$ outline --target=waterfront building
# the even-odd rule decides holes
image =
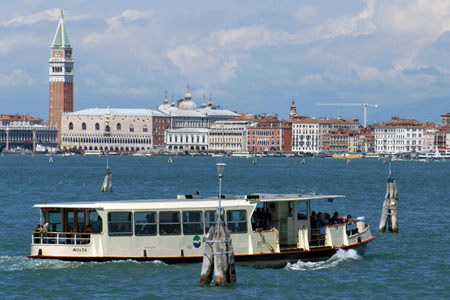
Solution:
[[[367,153],[374,153],[375,151],[375,144],[374,139],[375,141],[374,133],[372,132],[367,132],[363,131],[363,128],[361,128],[361,132],[356,132],[351,136],[349,138],[349,152],[356,153],[362,152]]]
[[[134,152],[139,151],[149,151],[155,149],[163,149],[164,143],[164,131],[171,128],[170,119],[167,115],[157,111],[145,109],[101,109],[96,108],[62,114],[61,133],[63,147],[81,150],[114,151]]]
[[[60,19],[53,40],[51,48],[51,56],[49,60],[49,125],[58,128],[58,143],[61,143],[61,117],[63,112],[73,112],[74,106],[74,89],[73,85],[74,71],[74,60],[72,57],[72,49],[66,25],[65,24],[63,11],[61,11]]]
[[[212,124],[208,134],[208,148],[210,151],[231,152],[248,152],[248,128],[252,122],[248,120],[242,120],[238,118],[236,120],[218,121]]]
[[[50,148],[52,149],[57,146],[57,129],[54,127],[44,125],[43,120],[39,118],[32,117],[28,115],[0,115],[0,146],[7,151],[19,151],[28,150],[34,152],[38,150],[44,151]]]
[[[193,100],[188,88],[184,98],[178,100],[176,104],[172,98],[170,104],[166,95],[163,103],[157,107],[158,111],[171,117],[172,129],[189,128],[209,128],[211,124],[217,121],[232,119],[237,117],[240,115],[230,110],[217,109],[219,107],[214,106],[210,95],[209,104],[205,104],[205,99],[199,108]]]
[[[435,128],[426,128],[424,129],[423,138],[423,145],[422,152],[434,152],[436,149],[437,148],[435,144],[436,139],[436,135],[437,129]]]
[[[450,149],[450,125],[445,126],[447,127],[441,127],[436,130],[435,135],[435,147],[437,147],[439,149]]]
[[[391,120],[375,127],[375,138],[376,152],[382,154],[392,154],[412,152],[419,152],[423,151],[423,146],[424,124],[414,119],[400,119],[394,116]]]
[[[350,152],[350,145],[349,141],[351,136],[352,138],[355,134],[355,132],[350,130],[339,130],[337,131],[332,131],[327,133],[323,135],[323,139],[324,151],[327,152]]]
[[[209,128],[179,128],[177,129],[169,129],[165,131],[165,149],[171,152],[194,151],[208,151],[208,136]]]
[[[292,138],[291,130],[292,126],[290,122],[285,120],[279,121],[276,114],[272,115],[263,114],[255,116],[252,123],[248,126],[248,151],[253,152],[291,151],[291,136]]]
[[[28,126],[39,125],[43,125],[43,119],[32,117],[28,115],[18,115],[20,114],[13,115],[9,115],[3,114],[1,115],[0,116],[0,126]]]
[[[316,119],[297,115],[291,120],[292,124],[292,152],[313,153],[317,153],[325,151],[323,140],[324,135],[332,131],[345,130],[357,131],[361,126],[357,120],[350,120],[341,118],[335,119]]]

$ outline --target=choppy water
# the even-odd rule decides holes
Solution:
[[[393,175],[397,180],[399,195],[399,234],[379,234],[377,230],[386,184],[388,165],[376,160],[353,160],[350,166],[344,160],[308,159],[304,166],[297,158],[261,158],[255,166],[249,158],[224,158],[227,164],[223,184],[223,193],[242,194],[257,192],[292,193],[301,190],[347,195],[346,199],[314,206],[313,209],[331,212],[338,210],[342,215],[350,213],[355,217],[364,215],[377,239],[369,244],[364,258],[353,251],[341,251],[325,262],[298,262],[281,269],[260,270],[237,266],[237,283],[225,288],[205,287],[198,286],[201,265],[166,265],[160,262],[139,263],[132,261],[100,263],[85,263],[27,259],[31,240],[31,232],[39,221],[39,211],[31,206],[36,203],[62,201],[80,201],[118,199],[162,198],[198,191],[206,195],[217,194],[218,184],[215,168],[216,158],[204,157],[175,157],[172,165],[167,164],[167,157],[110,157],[110,167],[113,173],[114,193],[99,193],[105,171],[106,157],[55,157],[53,165],[48,163],[48,156],[8,155],[0,159],[0,184],[2,211],[0,222],[0,299],[90,299],[95,298],[156,299],[204,299],[208,298],[240,299],[311,299],[315,298],[414,299],[450,299],[450,261],[449,257],[450,227],[449,201],[450,162],[434,162],[426,165],[422,162],[404,161],[392,162]]]

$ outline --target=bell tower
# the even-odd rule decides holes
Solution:
[[[72,48],[66,26],[64,20],[63,10],[61,10],[61,14],[59,22],[53,41],[51,48],[51,56],[49,60],[49,125],[54,126],[58,128],[58,143],[61,144],[61,118],[63,112],[73,112],[74,95],[73,86],[73,71],[74,61],[72,58]]]

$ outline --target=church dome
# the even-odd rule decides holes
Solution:
[[[191,94],[189,92],[188,90],[184,97],[185,100],[191,100],[192,98]]]
[[[181,110],[193,110],[197,108],[197,106],[194,101],[190,100],[185,96],[185,100],[180,103],[178,108]]]

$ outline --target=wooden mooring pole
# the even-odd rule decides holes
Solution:
[[[206,237],[200,282],[200,285],[210,285],[214,274],[214,282],[215,286],[224,286],[230,283],[236,282],[235,260],[231,237],[229,232],[223,222],[223,211],[221,205],[221,183],[224,169],[226,165],[223,163],[216,164],[219,176],[219,206],[217,210],[215,224],[211,226]]]

